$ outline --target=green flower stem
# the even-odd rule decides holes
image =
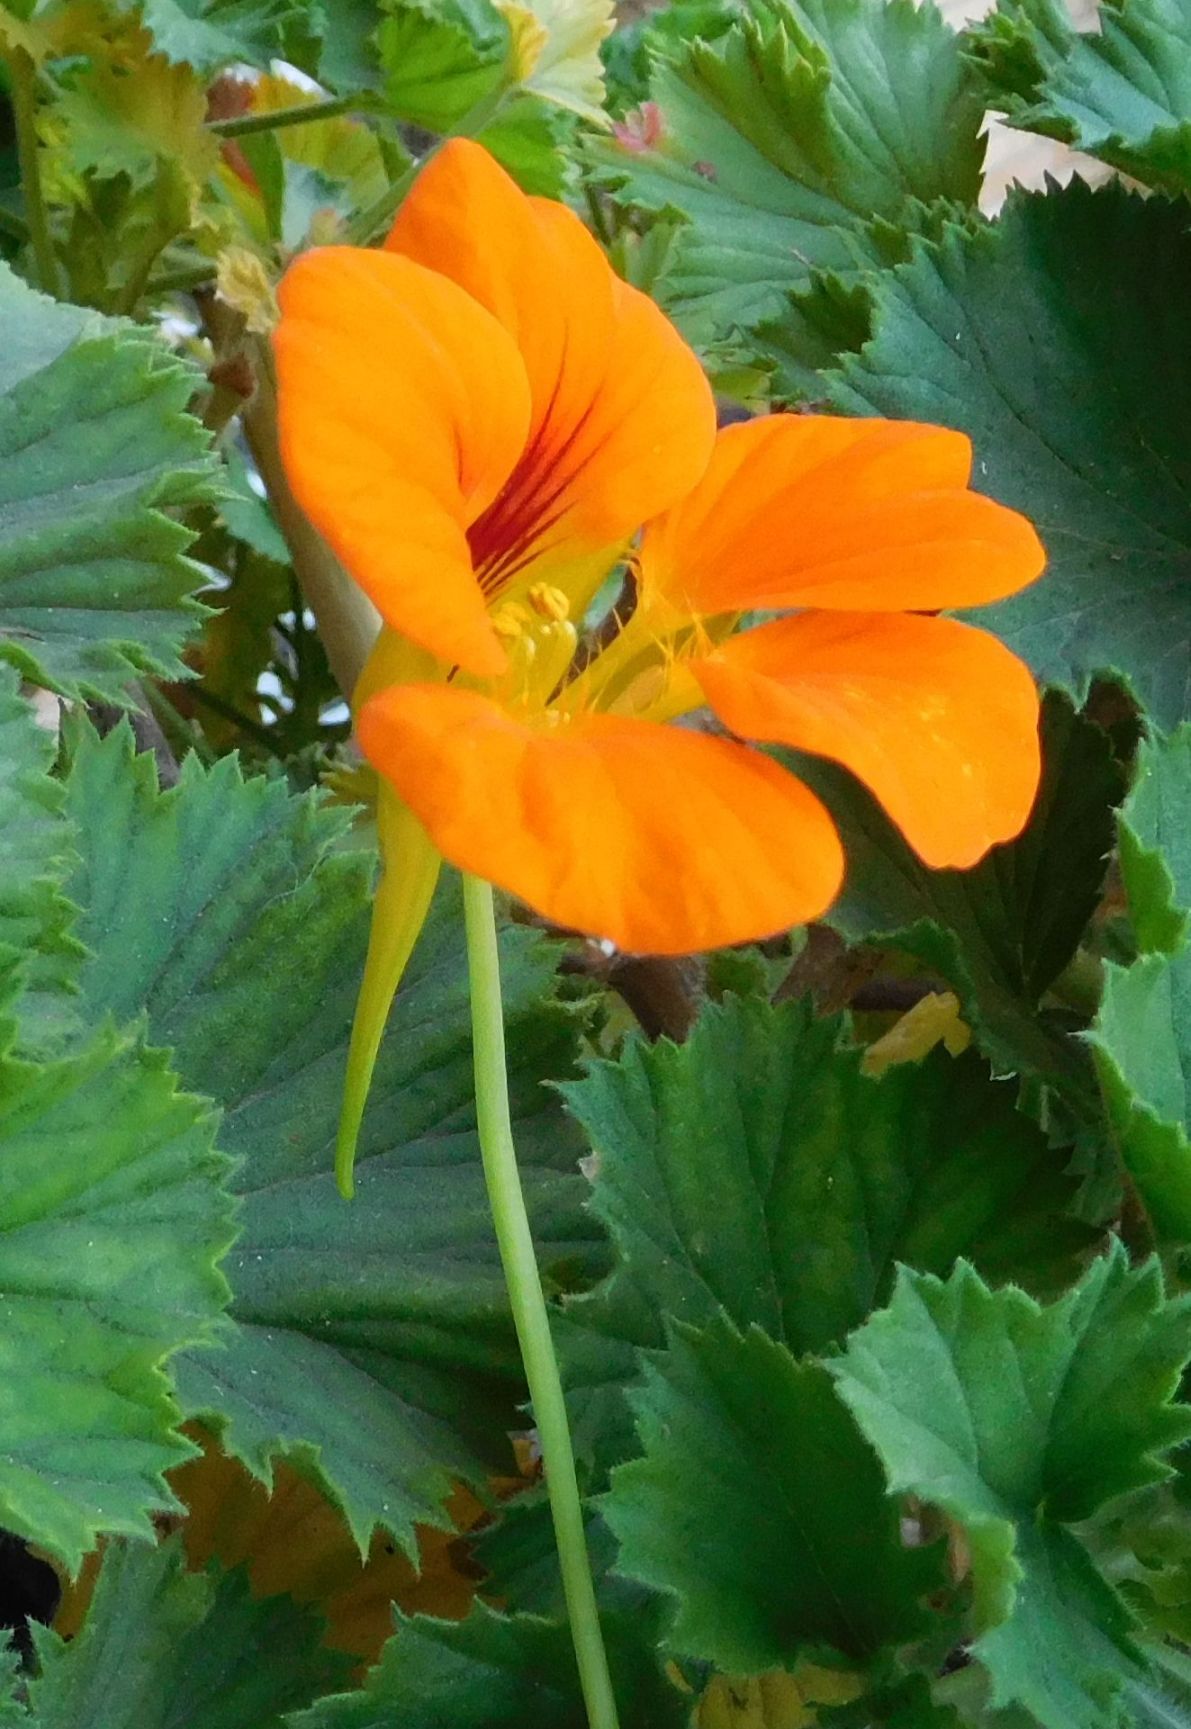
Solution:
[[[356,93],[264,112],[230,117],[208,122],[207,131],[223,138],[236,138],[326,120],[369,107],[369,99]]]
[[[590,1729],[617,1729],[617,1714],[598,1616],[565,1403],[517,1165],[510,1118],[499,961],[492,891],[489,883],[464,874],[463,891],[469,965],[478,1129],[488,1194],[539,1437],[571,1630]]]
[[[59,274],[40,177],[39,150],[36,126],[36,71],[32,60],[23,49],[13,50],[8,62],[11,80],[11,95],[20,172],[30,238],[40,286],[49,294],[57,295],[59,288]]]
[[[443,137],[422,157],[413,163],[371,204],[357,214],[347,228],[344,238],[349,245],[368,245],[389,225],[420,172],[451,137],[475,137],[497,118],[512,93],[508,87],[503,87],[482,99],[469,110],[447,136]]]

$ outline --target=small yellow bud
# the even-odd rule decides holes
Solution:
[[[262,260],[254,253],[243,247],[231,246],[221,253],[217,261],[216,282],[218,296],[244,317],[247,328],[252,334],[269,335],[279,319],[279,312],[268,275]]]

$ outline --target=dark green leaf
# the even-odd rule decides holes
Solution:
[[[922,1064],[893,1067],[878,1081],[862,1074],[863,1051],[846,1043],[841,1019],[815,1019],[808,1004],[732,1000],[706,1008],[684,1045],[632,1043],[616,1063],[602,1063],[564,1093],[594,1148],[598,1169],[592,1201],[619,1251],[615,1283],[632,1285],[653,1325],[644,1343],[662,1345],[666,1316],[704,1326],[722,1309],[741,1329],[754,1323],[798,1353],[824,1351],[888,1298],[897,1261],[944,1275],[963,1254],[991,1277],[1050,1285],[1069,1277],[1074,1248],[1085,1239],[1060,1218],[1074,1188],[1040,1131],[1015,1109],[1013,1087],[992,1081],[980,1059],[935,1053]],[[595,1295],[571,1306],[573,1317],[604,1301]]]
[[[972,45],[995,90],[990,105],[1005,110],[1011,125],[1056,138],[1103,159],[1148,185],[1191,192],[1191,12],[1183,0],[1104,0],[1092,30],[1077,32],[1062,0],[1002,0],[996,11],[973,31]]]
[[[198,1100],[179,1094],[162,1058],[108,1027],[75,1056],[37,1066],[6,1059],[0,1074],[0,1286],[4,1323],[0,1333],[0,1523],[44,1546],[74,1568],[101,1532],[148,1533],[150,1513],[175,1507],[162,1475],[191,1451],[176,1430],[179,1415],[162,1367],[179,1350],[210,1337],[229,1293],[217,1265],[232,1236],[232,1205],[222,1185],[225,1163],[212,1150],[213,1120]]]
[[[140,670],[171,677],[184,674],[178,652],[203,613],[190,597],[202,577],[183,555],[192,535],[164,511],[207,494],[210,468],[207,433],[185,410],[197,376],[156,339],[77,308],[54,307],[0,265],[0,316],[6,335],[0,366],[0,655],[31,679],[63,692],[119,700],[128,679]]]
[[[187,1574],[180,1539],[161,1546],[119,1543],[108,1547],[82,1632],[67,1645],[51,1632],[36,1635],[42,1672],[29,1684],[29,1729],[198,1729],[282,1729],[288,1713],[344,1679],[349,1661],[321,1646],[321,1618],[283,1596],[253,1600],[243,1573]]]
[[[892,1492],[911,1492],[942,1507],[965,1527],[972,1557],[979,1636],[973,1650],[990,1671],[996,1707],[1020,1702],[1050,1729],[1092,1729],[1115,1722],[1111,1702],[1123,1681],[1143,1675],[1125,1609],[1066,1526],[1089,1518],[1106,1501],[1168,1475],[1160,1455],[1191,1433],[1191,1415],[1170,1403],[1191,1344],[1187,1299],[1165,1302],[1156,1262],[1132,1271],[1120,1250],[1094,1263],[1074,1290],[1046,1309],[1012,1288],[991,1294],[969,1267],[961,1266],[948,1282],[904,1271],[889,1306],[853,1335],[843,1358],[832,1365],[841,1393],[885,1465]]]
[[[1186,930],[1191,904],[1191,727],[1184,727],[1166,740],[1143,741],[1138,753],[1134,783],[1119,816],[1122,873],[1128,895],[1130,912],[1139,946],[1144,950],[1175,950]]]
[[[622,1544],[618,1569],[678,1599],[670,1639],[679,1652],[746,1675],[795,1664],[801,1656],[865,1664],[885,1645],[913,1639],[926,1623],[917,1601],[942,1582],[939,1551],[902,1548],[897,1507],[887,1498],[880,1468],[819,1363],[798,1363],[786,1348],[754,1327],[742,1336],[726,1319],[674,1337],[663,1363],[647,1367],[644,1385],[631,1394],[644,1456],[619,1467],[600,1509]]]
[[[125,1018],[145,1012],[152,1038],[171,1047],[186,1082],[223,1106],[222,1145],[239,1157],[242,1233],[229,1263],[237,1325],[222,1349],[189,1354],[177,1371],[186,1408],[226,1427],[222,1442],[264,1478],[275,1453],[296,1450],[312,1462],[362,1540],[377,1522],[409,1544],[414,1521],[436,1522],[453,1478],[509,1465],[504,1430],[515,1426],[523,1385],[483,1183],[474,1126],[469,1017],[462,929],[452,896],[444,898],[423,936],[392,1015],[361,1140],[357,1200],[344,1203],[332,1179],[332,1153],[347,1039],[366,941],[372,854],[344,848],[346,818],[263,778],[244,782],[230,758],[208,773],[188,758],[179,788],[159,795],[148,757],[130,766],[127,737],[85,738],[69,778],[69,801],[85,851],[72,894],[86,909],[79,932],[94,953],[81,978],[87,1008]],[[574,1013],[547,1001],[554,956],[531,931],[513,928],[502,938],[514,1116],[536,1236],[546,1271],[567,1284],[590,1268],[596,1229],[580,1212],[585,1186],[575,1168],[581,1147],[542,1080],[570,1073],[578,1027]]]
[[[35,985],[62,985],[77,947],[69,933],[72,910],[60,892],[71,858],[71,832],[63,814],[62,786],[48,774],[57,750],[53,733],[37,724],[30,706],[18,695],[18,679],[12,668],[0,665],[0,967],[6,950],[23,957],[25,977]]]
[[[235,62],[248,62],[265,70],[282,48],[282,26],[296,14],[310,13],[311,6],[301,0],[134,0],[113,0],[118,10],[135,10],[152,37],[154,49],[174,63],[188,63],[198,71],[210,72]]]
[[[1191,947],[1185,944],[1175,955],[1149,954],[1127,969],[1108,963],[1102,1002],[1092,1037],[1102,1088],[1118,1150],[1149,1212],[1155,1228],[1165,1241],[1191,1242]]]
[[[452,1623],[420,1617],[402,1623],[360,1691],[321,1701],[291,1721],[290,1729],[586,1729],[588,1720],[580,1693],[568,1628],[530,1616],[504,1617],[480,1603],[465,1622]],[[605,1616],[602,1623],[616,1695],[632,1712],[626,1719],[636,1729],[679,1729],[689,1715],[689,1703],[663,1677],[660,1658],[646,1643],[649,1628],[628,1617]]]
[[[1191,351],[1185,341],[1180,286],[1191,274],[1191,238],[1184,206],[1110,187],[1094,192],[1077,181],[1046,196],[1014,195],[996,225],[980,233],[954,231],[937,247],[920,246],[912,263],[872,282],[875,336],[859,356],[847,358],[829,388],[835,403],[853,412],[883,414],[958,427],[974,439],[976,486],[1033,518],[1051,559],[1047,574],[1020,595],[977,614],[977,622],[996,630],[1045,678],[1081,694],[1097,672],[1121,674],[1163,727],[1174,727],[1191,709]]]
[[[661,134],[636,141],[600,144],[592,150],[601,176],[625,203],[655,211],[675,210],[687,218],[664,282],[664,301],[692,337],[701,342],[755,325],[781,311],[788,289],[806,283],[815,268],[850,273],[869,260],[863,229],[876,215],[898,221],[908,200],[974,202],[980,181],[982,100],[959,58],[955,38],[933,6],[893,0],[797,0],[793,4],[757,8],[757,17],[710,44],[695,39],[658,61],[650,83]]]
[[[843,834],[848,862],[846,889],[828,919],[849,940],[889,941],[921,959],[954,987],[981,1047],[998,1068],[1039,1077],[1084,1113],[1092,1109],[1092,1090],[1084,1056],[1057,1016],[1038,1009],[1039,999],[1071,959],[1100,896],[1114,836],[1114,806],[1123,792],[1123,775],[1101,730],[1076,715],[1062,697],[1051,693],[1042,710],[1043,780],[1030,822],[1017,840],[997,847],[974,869],[932,871],[922,864],[868,793],[843,770],[825,762],[799,759],[796,769],[826,800]]]

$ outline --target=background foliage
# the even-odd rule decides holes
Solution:
[[[500,1729],[571,1729],[584,1723],[474,1134],[464,952],[454,889],[446,885],[397,999],[365,1128],[355,1205],[337,1199],[329,1154],[375,861],[366,783],[345,747],[348,718],[308,602],[319,558],[279,474],[267,349],[272,283],[298,248],[378,236],[438,135],[478,135],[529,189],[567,198],[701,352],[726,406],[909,416],[962,428],[975,441],[977,485],[1036,520],[1052,561],[1046,580],[984,615],[1046,684],[1043,788],[1027,831],[968,873],[926,871],[842,770],[800,763],[842,819],[850,877],[827,921],[774,944],[685,964],[607,955],[510,916],[502,937],[518,1143],[568,1384],[614,1676],[633,1728],[1186,1729],[1191,1725],[1191,1425],[1182,1373],[1191,1348],[1191,348],[1184,303],[1191,258],[1191,6],[1187,0],[1105,0],[1099,32],[1078,34],[1057,0],[1007,0],[962,34],[911,0],[677,0],[614,25],[604,0],[22,0],[0,9],[0,1601],[15,1640],[0,1660],[0,1724],[45,1729]],[[1099,157],[1110,179],[1015,193],[994,217],[979,209],[986,111]]]

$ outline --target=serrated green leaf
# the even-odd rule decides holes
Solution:
[[[1094,192],[1078,180],[1045,196],[1013,195],[996,225],[980,233],[953,232],[936,248],[920,246],[912,264],[872,281],[874,337],[827,385],[839,407],[958,427],[974,439],[976,486],[1032,517],[1050,556],[1047,574],[1023,593],[975,616],[1019,651],[1041,677],[1081,694],[1098,672],[1122,675],[1162,728],[1175,727],[1191,708],[1191,435],[1191,352],[1185,342],[1178,287],[1191,271],[1191,239],[1183,206],[1110,186]]]
[[[841,1394],[885,1465],[892,1492],[911,1492],[939,1505],[964,1526],[971,1547],[979,1636],[973,1650],[990,1672],[995,1707],[1021,1703],[1049,1729],[1092,1729],[1115,1722],[1114,1700],[1123,1682],[1144,1675],[1125,1609],[1069,1530],[1107,1501],[1169,1474],[1159,1455],[1188,1436],[1191,1416],[1169,1403],[1191,1345],[1187,1299],[1165,1302],[1156,1262],[1132,1271],[1119,1248],[1093,1265],[1073,1291],[1045,1309],[1013,1288],[991,1294],[969,1267],[961,1266],[948,1282],[904,1271],[889,1305],[854,1334],[843,1357],[831,1366]]]
[[[678,1600],[669,1640],[680,1653],[749,1675],[818,1658],[865,1665],[885,1646],[914,1638],[926,1623],[918,1600],[943,1582],[939,1551],[902,1548],[897,1508],[886,1497],[881,1470],[820,1363],[796,1361],[786,1347],[754,1327],[742,1335],[726,1319],[674,1336],[663,1363],[647,1365],[644,1385],[631,1394],[644,1456],[617,1468],[599,1509],[622,1544],[617,1568]]]
[[[1142,951],[1174,951],[1186,933],[1191,904],[1191,729],[1188,725],[1166,739],[1143,741],[1138,752],[1134,781],[1119,817],[1121,865],[1134,931]]]
[[[955,38],[933,6],[893,0],[795,0],[759,10],[758,15],[710,44],[696,40],[656,62],[650,92],[659,110],[644,133],[592,147],[598,172],[624,202],[653,211],[677,211],[687,219],[664,283],[664,303],[692,338],[703,343],[778,315],[789,289],[806,283],[816,268],[851,274],[868,260],[863,228],[877,215],[897,222],[908,200],[974,202],[980,184],[982,99],[959,57]]]
[[[140,671],[173,678],[185,674],[178,651],[203,614],[190,597],[202,578],[184,556],[192,535],[165,511],[206,495],[211,471],[208,435],[185,410],[196,383],[195,372],[147,334],[76,308],[56,308],[0,265],[0,316],[7,338],[0,366],[0,657],[15,665],[24,677],[64,693],[120,701],[126,681]]]
[[[107,1549],[82,1631],[68,1644],[49,1631],[35,1635],[41,1670],[28,1686],[28,1729],[172,1729],[191,1724],[200,1729],[282,1729],[288,1713],[344,1679],[349,1661],[320,1645],[323,1626],[317,1613],[281,1596],[253,1600],[243,1572],[187,1573],[180,1538],[161,1545],[115,1543]]]
[[[707,1007],[683,1045],[631,1043],[616,1063],[602,1063],[563,1093],[592,1143],[597,1166],[592,1203],[618,1250],[617,1280],[633,1285],[655,1322],[650,1344],[663,1343],[663,1316],[704,1325],[722,1309],[740,1329],[755,1323],[799,1354],[836,1344],[889,1295],[897,1261],[944,1275],[963,1254],[990,1277],[1051,1285],[1070,1276],[1073,1250],[1087,1239],[1060,1218],[1075,1186],[1037,1128],[1015,1109],[1014,1088],[992,1081],[980,1059],[935,1053],[922,1064],[893,1067],[878,1081],[862,1073],[863,1050],[847,1043],[841,1018],[817,1019],[806,1001],[773,1005],[754,999]],[[570,1306],[573,1317],[603,1300],[595,1295]]]
[[[119,11],[135,11],[152,38],[155,49],[173,63],[185,63],[207,74],[230,63],[245,61],[264,70],[282,47],[282,27],[287,20],[312,10],[303,0],[112,0]]]
[[[1107,737],[1054,692],[1044,702],[1042,721],[1043,778],[1030,822],[1018,839],[994,848],[981,863],[967,871],[927,869],[859,783],[833,764],[799,758],[796,771],[826,799],[844,839],[849,868],[844,892],[827,919],[848,940],[892,941],[943,975],[959,994],[963,1014],[995,1067],[1040,1078],[1082,1115],[1096,1108],[1085,1055],[1066,1029],[1072,1018],[1039,1010],[1039,1000],[1073,956],[1100,896],[1114,837],[1114,807],[1123,792],[1123,772],[1113,759]]]
[[[25,979],[37,985],[62,986],[78,949],[69,931],[73,910],[61,892],[71,859],[71,831],[64,817],[62,787],[48,772],[56,754],[55,734],[37,724],[30,706],[19,696],[19,682],[14,669],[0,664],[0,958],[5,951],[24,958]]]
[[[491,0],[402,0],[386,12],[376,36],[385,82],[385,97],[394,111],[404,119],[437,133],[449,133],[463,116],[498,87],[511,51],[509,24]]]
[[[531,1616],[505,1616],[480,1603],[465,1622],[452,1623],[421,1617],[403,1621],[361,1690],[321,1701],[291,1720],[290,1729],[387,1729],[399,1723],[402,1729],[586,1729],[588,1720],[580,1692],[568,1628]],[[689,1715],[689,1701],[667,1682],[661,1671],[661,1660],[629,1617],[605,1616],[602,1623],[616,1695],[631,1707],[633,1729],[679,1729]]]
[[[1175,955],[1146,955],[1127,969],[1108,963],[1100,1011],[1090,1036],[1116,1145],[1161,1238],[1173,1242],[1191,1242],[1191,947],[1185,944]]]
[[[85,737],[68,778],[68,803],[83,838],[83,860],[71,892],[85,909],[79,933],[93,953],[80,979],[90,1013],[146,1014],[152,1039],[171,1046],[186,1082],[222,1105],[221,1145],[241,1159],[233,1182],[242,1199],[240,1240],[228,1262],[237,1324],[222,1348],[188,1354],[177,1370],[185,1406],[223,1429],[223,1444],[265,1479],[276,1453],[300,1453],[341,1505],[361,1542],[378,1523],[409,1545],[414,1521],[437,1522],[453,1476],[477,1481],[508,1460],[506,1436],[524,1387],[485,1195],[474,1126],[469,1015],[462,927],[453,896],[441,901],[411,962],[380,1057],[361,1144],[356,1202],[339,1198],[331,1168],[348,1034],[366,946],[372,853],[344,848],[346,817],[263,778],[244,782],[230,758],[208,772],[188,758],[176,790],[159,794],[148,757],[130,766],[127,736]],[[555,959],[530,930],[509,929],[502,939],[514,1117],[537,1241],[547,1274],[569,1283],[591,1269],[597,1229],[579,1211],[585,1185],[575,1169],[581,1147],[542,1081],[570,1074],[579,1024],[573,1012],[546,1001]]]
[[[1147,185],[1183,192],[1191,190],[1191,10],[1180,0],[1106,0],[1098,11],[1094,30],[1077,31],[1061,0],[1001,0],[995,12],[972,30],[971,47],[994,88],[990,105],[1004,111],[1010,125],[1058,139],[1106,161]]]
[[[124,174],[134,190],[151,184],[164,163],[179,173],[195,194],[219,165],[219,140],[206,126],[206,90],[203,82],[187,64],[173,63],[141,42],[126,64],[98,57],[75,73],[54,102],[55,158],[70,175],[94,174],[103,180]]]
[[[162,1366],[180,1350],[210,1337],[229,1291],[217,1264],[233,1235],[231,1202],[223,1186],[226,1162],[212,1151],[213,1121],[201,1102],[179,1093],[162,1057],[108,1027],[77,1055],[41,1065],[5,1060],[0,1078],[0,1290],[3,1294],[0,1349],[0,1523],[52,1551],[74,1568],[100,1532],[148,1533],[150,1513],[175,1507],[162,1475],[192,1450],[177,1432],[179,1414]]]

